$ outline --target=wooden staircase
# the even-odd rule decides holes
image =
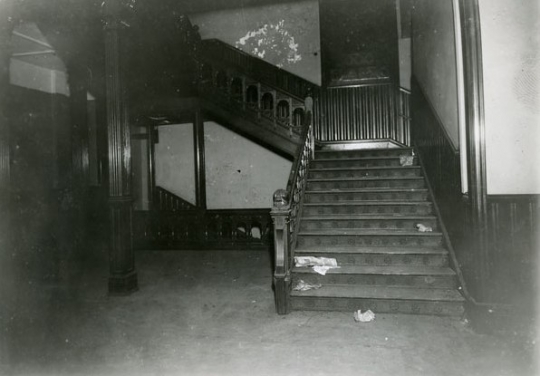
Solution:
[[[309,171],[294,256],[334,257],[340,267],[328,271],[326,275],[319,275],[309,267],[292,267],[292,287],[300,280],[312,284],[321,284],[322,288],[305,291],[291,291],[290,303],[293,310],[310,310],[353,311],[370,309],[376,313],[403,313],[458,316],[462,314],[464,300],[459,292],[456,274],[449,266],[448,256],[421,169],[415,157],[411,166],[402,166],[400,156],[412,156],[412,149],[407,148],[378,149],[342,151],[322,150],[316,152]],[[433,232],[419,232],[416,224],[432,227]]]

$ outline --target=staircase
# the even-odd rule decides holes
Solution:
[[[462,314],[464,300],[459,292],[456,274],[449,266],[448,256],[421,169],[414,157],[412,166],[401,166],[400,156],[412,156],[412,149],[408,148],[377,149],[341,151],[317,150],[310,167],[299,226],[295,256],[310,256],[335,258],[340,267],[329,271],[324,275],[317,274],[309,267],[292,267],[292,287],[300,280],[312,284],[321,284],[322,288],[306,291],[291,291],[291,309],[296,310],[352,311],[369,309],[376,313],[403,313],[458,316]],[[433,232],[419,232],[416,224],[432,227]]]

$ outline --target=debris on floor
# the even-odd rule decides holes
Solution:
[[[433,231],[432,227],[426,226],[420,223],[419,222],[416,226],[419,232],[431,232]]]
[[[403,166],[412,166],[414,161],[414,156],[400,156],[400,165]]]
[[[354,313],[354,320],[357,322],[370,322],[374,320],[375,318],[375,314],[370,310],[368,310],[363,313],[361,312],[363,311],[359,310]]]
[[[296,267],[322,266],[337,267],[337,260],[334,258],[319,257],[309,256],[295,256],[294,258]]]
[[[298,280],[298,281],[294,287],[293,288],[294,291],[306,291],[314,289],[318,289],[322,287],[322,285],[320,284],[309,284],[302,280]]]
[[[325,275],[329,269],[338,268],[337,261],[335,258],[318,257],[310,256],[299,256],[294,258],[296,267],[311,267],[317,274]]]

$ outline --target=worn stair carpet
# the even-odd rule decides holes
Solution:
[[[309,267],[294,267],[293,272],[293,286],[300,280],[310,284],[321,284],[322,288],[305,291],[291,291],[292,308],[296,310],[319,310],[342,311],[371,310],[376,313],[403,313],[456,316],[463,314],[463,301],[455,272],[449,267],[448,256],[421,169],[415,157],[408,167],[401,157],[413,155],[412,149],[407,148],[336,151],[326,150],[317,151],[309,173],[295,255],[335,258],[340,267],[329,271],[324,275],[319,274]],[[432,228],[431,232],[419,232],[417,224]]]

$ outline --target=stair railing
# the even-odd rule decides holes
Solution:
[[[310,96],[318,93],[319,87],[304,79],[218,40],[213,39],[201,41],[201,45],[198,51],[199,70],[198,90],[204,98],[217,104],[273,132],[292,139],[296,143],[300,138],[302,126],[306,123],[306,109],[303,101],[308,92]]]
[[[154,195],[152,204],[154,209],[160,211],[173,211],[196,210],[197,208],[196,206],[178,196],[171,192],[161,187],[157,186],[154,189]]]
[[[312,120],[312,107],[313,101],[311,97],[305,99],[306,113],[305,124],[302,130],[301,142],[298,147],[287,185],[287,189],[279,189],[274,193],[271,214],[274,225],[274,285],[275,301],[277,313],[281,315],[288,314],[291,309],[290,299],[291,279],[291,270],[294,264],[294,257],[305,189],[306,188],[310,162],[314,155],[315,143]]]

